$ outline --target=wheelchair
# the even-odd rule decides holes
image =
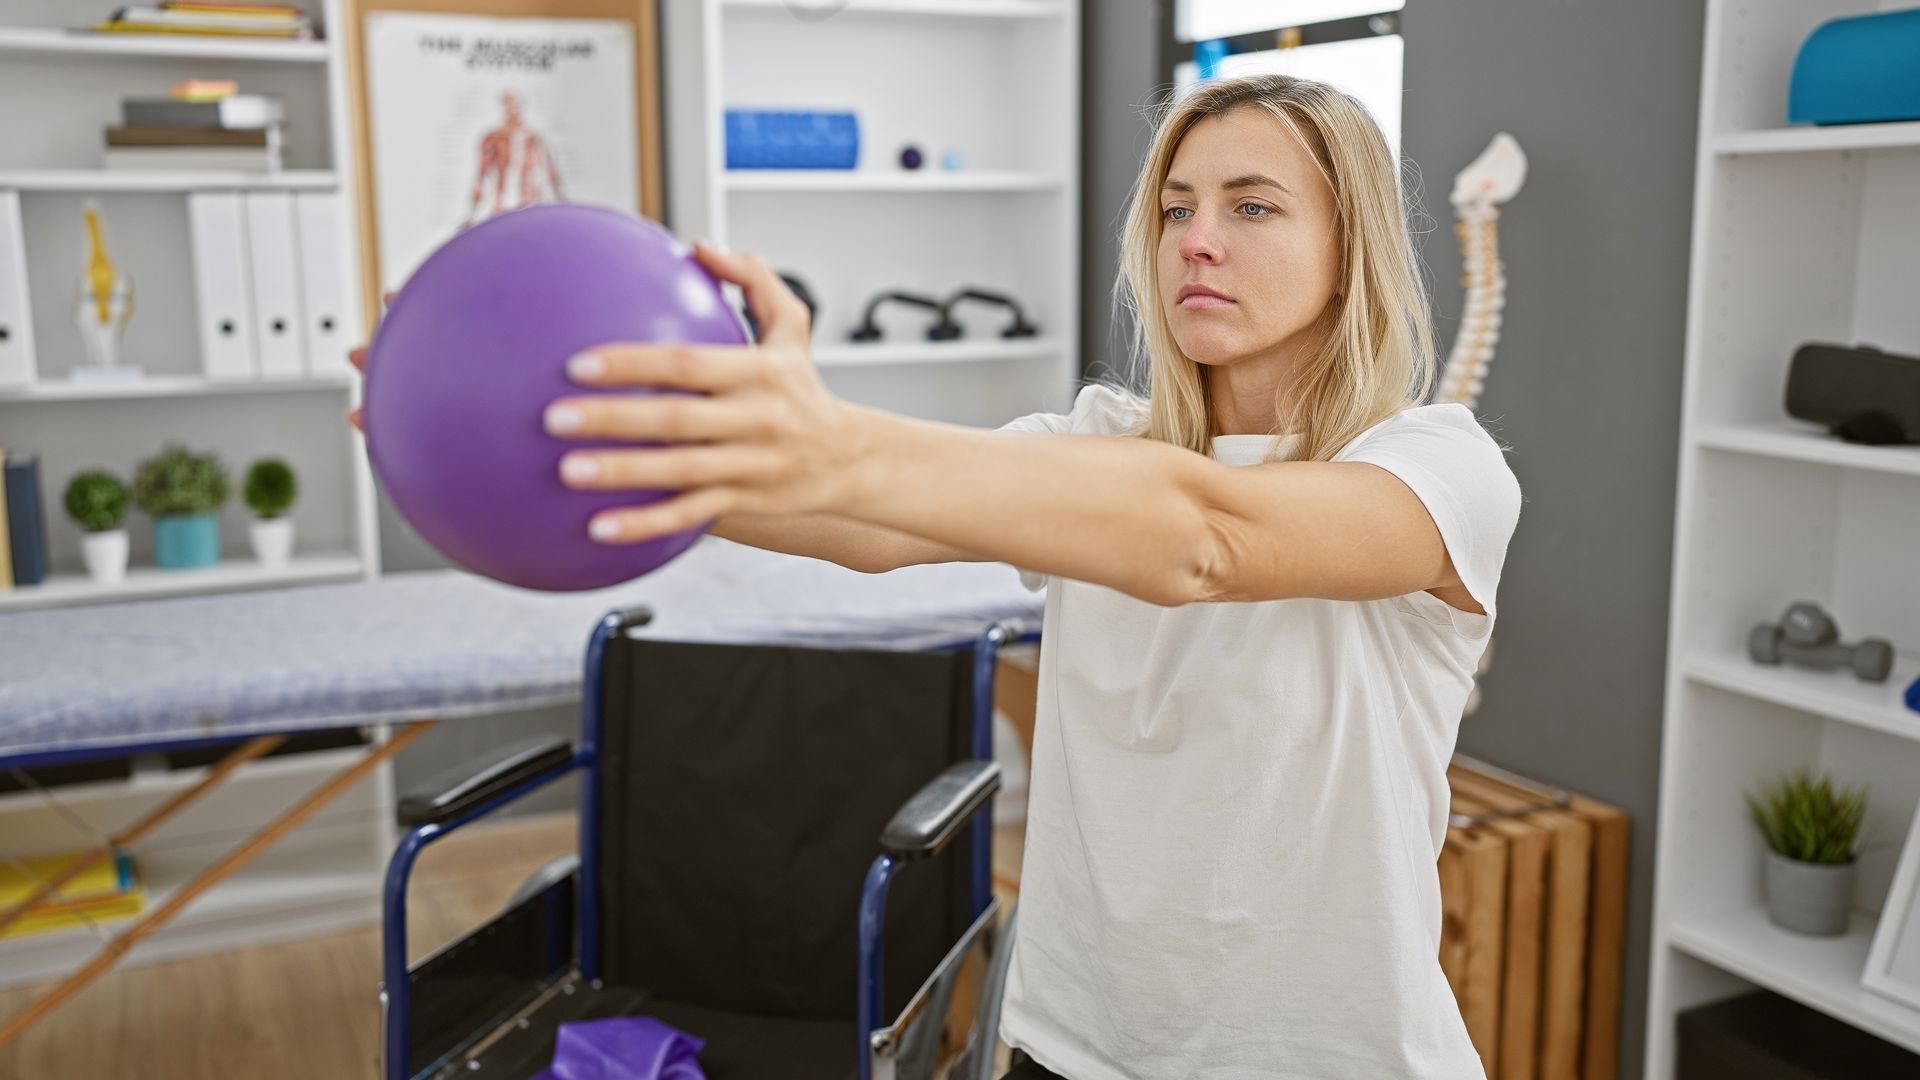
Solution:
[[[928,650],[664,641],[646,637],[649,610],[610,611],[588,639],[579,741],[528,739],[439,777],[399,800],[404,835],[388,863],[383,900],[383,1076],[387,1079],[533,1077],[551,1064],[561,1023],[648,1015],[705,1041],[698,1059],[708,1079],[991,1078],[1012,923],[991,893],[991,800],[1001,781],[991,753],[992,688],[998,649],[1025,638],[1017,625],[989,624],[967,638]],[[426,844],[576,770],[582,778],[578,854],[543,867],[489,923],[408,968],[405,899],[411,868]]]

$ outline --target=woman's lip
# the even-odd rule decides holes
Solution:
[[[1207,294],[1196,293],[1179,300],[1179,306],[1184,309],[1195,310],[1231,305],[1234,301]]]

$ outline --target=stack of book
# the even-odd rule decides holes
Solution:
[[[122,125],[105,129],[104,166],[110,169],[153,169],[278,171],[283,165],[282,129],[285,114],[279,97],[229,92],[220,96],[180,92],[168,97],[125,98],[122,102]]]
[[[37,902],[19,918],[0,930],[0,937],[11,937],[134,915],[144,909],[145,893],[132,857],[124,852],[95,861],[90,867],[57,889],[54,895]],[[44,884],[86,853],[74,853],[17,860],[0,860],[0,913],[8,912],[37,893]]]
[[[15,587],[41,584],[47,576],[47,539],[40,492],[39,462],[36,454],[0,448],[0,592],[10,591]]]
[[[108,20],[94,25],[92,31],[108,33],[210,35],[286,39],[307,39],[314,36],[312,21],[297,5],[282,3],[251,3],[239,0],[165,0],[157,4],[119,7]]]

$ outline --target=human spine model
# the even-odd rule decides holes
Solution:
[[[1466,302],[1460,328],[1448,356],[1435,397],[1436,403],[1459,403],[1476,410],[1499,336],[1505,300],[1505,278],[1498,252],[1498,207],[1518,193],[1525,177],[1526,159],[1516,140],[1501,132],[1468,167],[1457,175],[1450,199],[1459,220],[1456,226],[1465,265]],[[1490,638],[1477,666],[1474,686],[1462,715],[1473,715],[1483,696],[1480,680],[1490,666],[1494,643]]]
[[[1465,263],[1466,302],[1460,330],[1453,343],[1435,397],[1435,402],[1457,402],[1476,409],[1499,336],[1505,299],[1505,279],[1498,252],[1498,206],[1516,195],[1525,179],[1526,159],[1515,139],[1501,132],[1468,167],[1457,175],[1450,199],[1459,220],[1455,227]]]

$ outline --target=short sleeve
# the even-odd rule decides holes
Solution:
[[[1098,383],[1085,386],[1078,392],[1070,412],[1065,414],[1038,412],[1019,417],[1001,426],[998,431],[1029,434],[1070,434],[1115,435],[1126,433],[1136,426],[1143,412],[1139,400],[1115,388]],[[1032,591],[1039,591],[1045,587],[1045,575],[1021,569],[1019,573],[1022,583]]]
[[[1496,612],[1496,594],[1510,540],[1516,526],[1522,502],[1520,487],[1502,449],[1463,404],[1451,403],[1413,408],[1367,432],[1335,456],[1335,461],[1369,462],[1395,474],[1419,497],[1434,521],[1463,584],[1487,613],[1481,617],[1428,597],[1447,609],[1454,627],[1471,638],[1489,632]]]

